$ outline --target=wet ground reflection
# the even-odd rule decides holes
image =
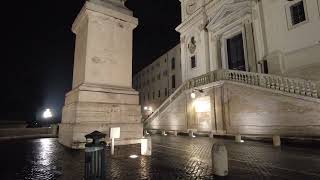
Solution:
[[[108,179],[193,179],[213,179],[211,172],[211,148],[214,140],[203,137],[192,138],[186,137],[168,137],[153,136],[153,153],[152,157],[139,157],[135,159],[128,158],[131,154],[140,154],[140,148],[136,145],[121,147],[116,147],[115,156],[111,157],[108,151],[106,153],[107,162],[106,173]],[[69,149],[64,147],[58,143],[57,139],[45,138],[47,139],[37,139],[6,141],[0,141],[0,171],[0,180],[28,179],[51,180],[57,179],[68,180],[80,180],[83,178],[84,166],[84,152]],[[247,141],[242,144],[237,144],[229,140],[219,140],[225,143],[229,152],[230,176],[226,179],[316,179],[320,179],[320,153],[316,149],[301,147],[291,147],[273,148],[271,144],[252,142]]]

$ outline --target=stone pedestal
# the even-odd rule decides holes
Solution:
[[[59,142],[64,145],[76,149],[84,148],[85,140],[84,135],[92,132],[96,130],[108,134],[110,127],[121,127],[120,139],[116,140],[116,144],[124,144],[139,143],[143,135],[143,126],[141,120],[138,92],[134,91],[131,86],[132,82],[132,32],[138,23],[137,19],[132,16],[132,12],[114,1],[107,0],[103,1],[87,1],[73,24],[72,30],[76,35],[75,58],[73,80],[73,89],[66,96],[63,111],[59,134]]]

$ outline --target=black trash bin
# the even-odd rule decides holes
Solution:
[[[84,179],[87,180],[105,180],[105,163],[106,159],[105,158],[105,154],[106,144],[104,140],[106,136],[106,134],[104,134],[98,131],[95,131],[85,136],[86,140],[85,151],[85,172]]]

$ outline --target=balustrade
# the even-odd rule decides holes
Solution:
[[[258,86],[290,93],[317,98],[319,98],[319,88],[315,82],[305,80],[296,78],[290,78],[281,76],[265,74],[254,73],[248,72],[228,70],[224,70],[224,75],[222,80],[226,80],[238,82],[251,85]]]

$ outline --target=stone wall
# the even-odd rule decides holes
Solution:
[[[56,137],[57,135],[57,126],[56,126],[52,128],[14,128],[4,129],[0,129],[0,139],[10,139],[19,138],[38,137]]]
[[[320,101],[316,101],[311,99],[300,96],[288,95],[276,93],[259,88],[251,88],[247,86],[233,83],[226,83],[224,86],[224,94],[225,102],[224,100],[225,117],[227,132],[231,134],[275,134],[295,136],[320,136]]]
[[[198,87],[204,89],[204,93],[197,93],[196,99],[189,98],[190,90],[185,91],[176,99],[158,116],[146,127],[149,129],[186,131],[190,128],[200,132],[212,132],[218,134],[229,134],[234,135],[238,134],[249,135],[271,135],[294,136],[320,136],[320,99],[308,97],[290,93],[254,86],[228,81],[223,81],[221,85],[214,84]],[[210,110],[196,110],[196,101],[206,101],[210,102]],[[187,116],[183,113],[187,106]]]
[[[162,112],[161,112],[159,116],[150,123],[147,127],[149,129],[157,129],[162,130],[160,129],[169,130],[174,130],[183,131],[187,129],[186,114],[186,106],[187,98],[185,93],[183,93],[176,99]]]

